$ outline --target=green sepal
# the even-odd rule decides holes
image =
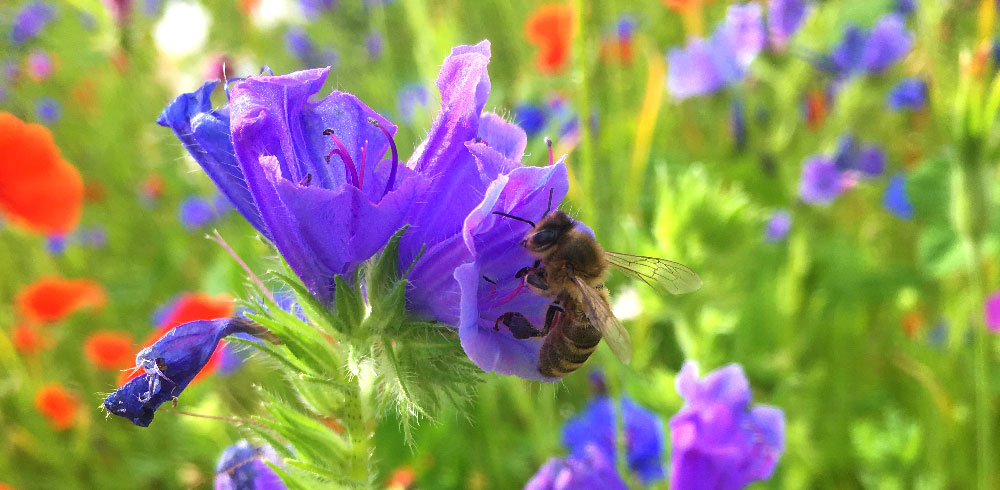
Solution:
[[[361,291],[361,287],[358,278],[358,272],[355,271],[352,284],[348,284],[340,274],[335,277],[336,293],[335,297],[336,313],[336,317],[344,334],[349,337],[353,336],[353,332],[361,323],[365,316],[365,311],[364,296]]]

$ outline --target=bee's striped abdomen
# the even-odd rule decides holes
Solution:
[[[591,325],[586,315],[575,301],[564,302],[566,313],[560,316],[559,321],[554,325],[544,341],[539,354],[539,372],[548,377],[562,377],[576,370],[587,360],[597,347],[601,339],[599,331]]]

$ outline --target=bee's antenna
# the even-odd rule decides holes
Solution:
[[[547,208],[544,214],[543,213],[543,218],[548,215],[551,210],[551,206],[554,188],[550,188],[550,190],[548,198]]]
[[[523,222],[528,224],[534,228],[536,226],[535,223],[529,220],[519,217],[498,211],[494,211],[492,214],[503,216],[512,219]]]

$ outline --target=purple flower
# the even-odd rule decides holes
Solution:
[[[900,14],[905,15],[909,15],[915,11],[915,4],[914,0],[896,0],[896,4],[895,11]]]
[[[890,14],[881,18],[872,29],[862,54],[863,67],[870,73],[878,73],[890,67],[909,52],[913,42],[911,34],[906,30],[904,19],[896,14]]]
[[[28,77],[35,81],[43,81],[51,76],[54,70],[54,65],[52,59],[46,51],[40,49],[36,49],[29,54],[26,61],[27,67],[27,73]]]
[[[855,169],[859,171],[863,176],[869,178],[879,176],[883,174],[886,166],[886,156],[884,152],[876,146],[863,146],[860,150]]]
[[[732,5],[727,9],[726,19],[717,29],[708,41],[695,37],[683,48],[673,48],[667,55],[669,68],[667,86],[670,93],[679,99],[716,92],[725,86],[742,79],[748,66],[759,53],[764,44],[765,37],[760,6],[756,4]]]
[[[245,440],[241,440],[223,451],[216,466],[216,474],[214,482],[214,490],[283,490],[287,488],[281,479],[265,461],[279,463],[279,458],[270,446],[254,446]]]
[[[852,133],[846,133],[839,139],[837,149],[833,161],[837,169],[842,172],[854,171],[867,178],[876,177],[883,173],[886,165],[886,156],[881,149],[873,145],[860,145]]]
[[[790,230],[792,220],[790,214],[785,210],[778,210],[771,215],[766,226],[765,239],[767,242],[774,243],[783,240],[787,235]]]
[[[591,444],[583,448],[581,457],[553,458],[543,465],[536,474],[525,485],[524,490],[571,490],[591,488],[606,490],[624,490],[628,488],[617,472],[613,460],[609,459],[607,455],[595,445]]]
[[[157,408],[165,402],[176,399],[206,364],[222,338],[237,332],[251,332],[255,326],[241,319],[225,318],[223,319],[195,321],[183,324],[173,328],[151,346],[140,351],[136,358],[136,369],[142,369],[145,373],[132,379],[104,399],[104,407],[108,412],[131,420],[133,424],[145,427],[151,423]]]
[[[298,27],[292,27],[286,32],[285,39],[287,50],[301,62],[306,63],[316,56],[317,49],[311,38],[306,31]]]
[[[670,488],[677,490],[706,489],[725,490],[742,488],[754,481],[765,480],[771,476],[784,447],[784,416],[779,408],[758,405],[750,409],[751,391],[740,365],[732,364],[712,372],[702,379],[698,378],[697,363],[687,361],[676,379],[677,390],[685,400],[684,406],[670,421],[672,446],[670,480]]]
[[[178,213],[179,219],[183,226],[188,231],[192,231],[202,227],[215,220],[217,216],[214,208],[211,202],[205,198],[197,197],[190,197],[182,201],[179,207]]]
[[[54,17],[54,13],[51,7],[42,2],[33,2],[25,5],[14,17],[13,25],[10,34],[10,39],[16,44],[21,44],[37,36]]]
[[[545,110],[540,106],[526,102],[518,105],[514,109],[514,120],[526,133],[527,137],[532,137],[537,134],[544,128],[547,121],[547,116]]]
[[[637,18],[632,14],[626,13],[621,15],[620,15],[616,23],[616,33],[619,40],[624,41],[630,41],[634,34],[637,24]]]
[[[898,217],[905,220],[913,219],[914,209],[906,194],[906,177],[902,174],[896,174],[891,177],[883,198],[883,205],[889,212]]]
[[[664,432],[662,423],[656,415],[624,397],[621,402],[625,434],[626,457],[629,469],[646,485],[665,477],[662,459]],[[595,399],[576,417],[567,422],[563,429],[563,442],[570,450],[572,458],[585,459],[589,447],[596,447],[603,452],[609,461],[614,461],[616,454],[616,411],[614,401],[605,395]]]
[[[768,0],[768,11],[767,26],[771,45],[778,49],[784,49],[790,37],[796,33],[806,16],[808,6],[804,0]]]
[[[36,104],[36,112],[40,120],[48,124],[52,124],[56,122],[61,118],[62,111],[62,107],[57,99],[50,97],[41,97]]]
[[[895,86],[889,94],[887,101],[890,108],[894,110],[908,109],[916,111],[922,108],[926,102],[927,94],[927,84],[923,80],[916,78],[908,78],[903,80]]]
[[[337,0],[299,0],[299,3],[302,9],[303,14],[308,18],[317,16],[334,9],[337,4]]]
[[[366,35],[365,42],[365,46],[368,54],[369,60],[375,61],[381,58],[383,52],[384,46],[383,47],[384,42],[382,34],[376,30],[372,30]]]
[[[65,250],[67,246],[67,240],[65,235],[51,235],[46,238],[46,248],[50,255],[61,255]]]
[[[82,245],[93,248],[103,248],[107,243],[107,234],[105,228],[101,225],[95,225],[85,228],[79,229],[74,235],[75,240]]]
[[[804,165],[799,187],[799,194],[801,199],[810,204],[828,204],[841,194],[844,188],[842,181],[842,173],[829,158],[822,156],[813,156]]]
[[[322,87],[329,69],[313,69],[280,76],[258,76],[230,83],[230,105],[214,111],[209,97],[217,82],[209,82],[193,93],[183,94],[169,104],[157,122],[170,127],[236,209],[263,235],[272,241],[292,269],[321,301],[328,302],[333,298],[334,275],[348,273],[380,249],[403,223],[406,211],[425,186],[426,180],[398,163],[393,137],[396,127],[352,95],[336,91],[316,103],[309,100]],[[382,159],[391,146],[391,158]]]
[[[398,101],[398,109],[402,120],[407,124],[412,124],[415,120],[418,113],[427,107],[429,96],[428,90],[421,83],[411,83],[403,87],[399,90]]]
[[[845,76],[861,68],[862,64],[863,54],[868,38],[867,33],[854,25],[848,26],[842,39],[840,44],[834,49],[829,58],[832,70],[839,74]]]
[[[133,8],[133,4],[134,0],[103,0],[110,14],[117,24],[120,26],[126,25],[130,20]]]
[[[984,318],[985,324],[988,330],[994,333],[1000,333],[1000,291],[997,291],[988,298],[984,306]]]

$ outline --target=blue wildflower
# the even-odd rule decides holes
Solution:
[[[192,196],[187,198],[181,202],[178,211],[178,216],[181,223],[186,230],[191,231],[195,230],[204,226],[216,219],[216,214],[215,209],[210,201],[201,197]]]
[[[787,210],[778,210],[773,213],[767,222],[765,234],[765,241],[773,243],[783,240],[786,237],[790,230],[792,220],[790,215]]]
[[[585,489],[589,488],[607,490],[627,490],[627,486],[618,473],[613,461],[595,445],[591,444],[583,448],[583,457],[553,458],[546,462],[532,478],[524,485],[524,490],[566,490]]]
[[[228,197],[222,194],[218,194],[213,198],[212,203],[214,210],[216,216],[219,217],[223,216],[235,208]]]
[[[626,457],[629,469],[646,485],[663,478],[665,474],[662,462],[663,442],[664,437],[663,424],[655,414],[644,409],[627,398],[622,398],[621,404],[625,435]],[[589,403],[587,407],[576,417],[567,422],[563,429],[563,442],[570,450],[572,457],[582,459],[586,457],[587,448],[591,445],[600,449],[609,461],[614,461],[616,453],[616,411],[614,402],[608,397],[600,396]]]
[[[65,235],[51,235],[46,238],[46,250],[52,255],[61,255],[65,250],[67,246],[67,239]]]
[[[372,29],[366,36],[365,41],[365,45],[368,55],[369,60],[375,61],[381,58],[384,48],[384,40],[381,32]]]
[[[822,156],[813,156],[804,164],[799,187],[799,195],[802,200],[811,204],[826,204],[831,202],[843,192],[844,188],[842,180],[842,173],[829,158]]]
[[[62,107],[57,99],[50,97],[40,97],[36,104],[36,112],[39,119],[48,124],[52,124],[56,122],[61,118],[62,112]]]
[[[50,22],[54,19],[54,10],[44,2],[32,2],[25,5],[14,17],[13,25],[10,34],[10,39],[16,44],[20,44],[30,40],[37,36],[46,26]]]
[[[904,174],[896,174],[891,177],[885,192],[883,201],[883,205],[889,212],[898,217],[905,220],[909,220],[913,218],[914,212],[914,208],[907,195],[906,188],[906,179]]]
[[[880,73],[891,66],[908,53],[913,43],[912,35],[907,31],[902,17],[896,14],[888,14],[879,19],[871,30],[867,32],[855,26],[848,27],[842,40],[824,63],[832,71],[840,78],[845,78],[853,74],[863,72],[874,74]]]
[[[624,14],[620,15],[616,23],[616,33],[619,40],[624,41],[631,41],[638,23],[636,17],[628,13]]]
[[[308,19],[332,10],[337,6],[337,0],[299,0],[299,4],[302,10],[302,12]]]
[[[285,33],[285,41],[287,50],[301,62],[306,63],[311,60],[316,56],[317,49],[311,38],[306,31],[299,27],[292,27]]]
[[[429,99],[429,94],[427,89],[420,83],[412,83],[404,86],[399,90],[398,101],[398,109],[402,120],[409,125],[415,122],[416,116],[427,107]]]
[[[860,145],[852,133],[846,133],[838,140],[838,146],[833,158],[834,165],[841,172],[855,171],[865,178],[877,177],[883,173],[886,165],[886,157],[883,151],[875,145]]]
[[[922,108],[926,102],[927,94],[927,84],[923,80],[916,78],[908,78],[903,80],[895,86],[889,94],[887,100],[889,107],[894,110],[908,109],[916,111]]]
[[[916,7],[914,0],[896,0],[895,12],[904,15],[908,15],[914,12]]]
[[[836,72],[845,76],[855,71],[859,70],[862,65],[863,53],[868,39],[867,34],[859,28],[853,25],[848,26],[842,39],[840,44],[834,49],[830,56],[831,68]]]
[[[285,490],[287,487],[271,467],[267,465],[266,460],[275,463],[279,462],[278,456],[270,446],[254,446],[244,439],[223,450],[215,469],[216,473],[214,484],[214,490]]]
[[[79,229],[74,235],[75,241],[85,246],[92,248],[103,248],[107,243],[107,233],[105,229],[102,225],[94,225],[89,227]]]
[[[744,5],[731,5],[727,10],[726,19],[716,30],[710,39],[693,38],[684,48],[673,48],[667,55],[669,68],[667,86],[670,93],[679,99],[716,92],[725,86],[740,80],[744,77],[747,68],[763,47],[765,40],[761,9],[759,5],[752,3]]]
[[[545,127],[547,120],[547,115],[545,111],[542,107],[535,104],[525,102],[519,105],[514,108],[514,120],[526,133],[527,137],[532,137],[537,134]]]
[[[104,407],[108,412],[131,420],[133,424],[145,427],[151,423],[157,408],[165,402],[176,399],[206,364],[222,338],[237,332],[261,334],[261,327],[241,319],[223,318],[225,319],[193,321],[173,328],[151,346],[140,351],[136,358],[136,369],[142,369],[145,373],[132,379],[104,399]]]
[[[396,127],[352,95],[336,91],[318,102],[308,100],[322,87],[329,69],[312,69],[286,75],[254,77],[230,83],[230,105],[214,111],[209,97],[217,82],[208,82],[200,90],[179,96],[165,108],[158,123],[170,127],[236,209],[263,235],[272,241],[292,269],[321,301],[332,301],[335,275],[352,272],[357,264],[372,256],[404,222],[402,217],[423,186],[425,179],[399,164],[393,137]],[[391,158],[382,159],[391,146]],[[351,213],[335,212],[350,209]]]
[[[798,31],[807,14],[807,3],[803,0],[769,0],[768,9],[767,24],[770,44],[777,49],[784,49],[792,35]]]
[[[155,17],[159,15],[162,9],[162,0],[145,0],[143,3],[143,13],[147,16],[151,17]]]
[[[754,481],[765,480],[770,477],[784,449],[784,416],[781,410],[774,407],[758,405],[750,409],[751,391],[740,365],[732,364],[712,372],[702,379],[698,378],[697,363],[687,361],[676,379],[677,390],[685,400],[684,406],[670,421],[672,445],[670,479],[670,488],[677,490],[704,489],[740,489]]]

